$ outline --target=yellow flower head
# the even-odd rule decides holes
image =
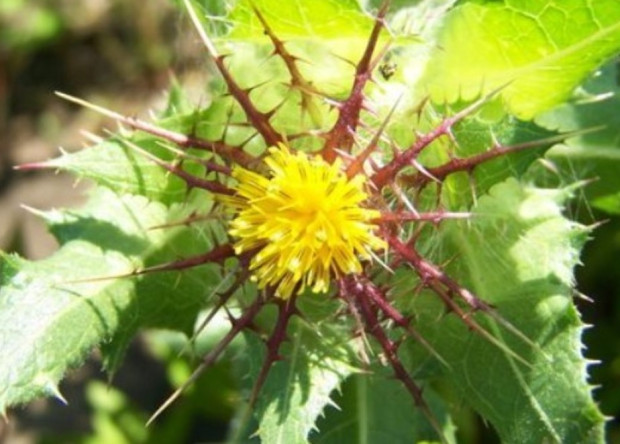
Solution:
[[[329,289],[330,276],[361,272],[360,258],[369,259],[369,251],[385,248],[385,242],[374,235],[371,220],[379,216],[379,212],[359,206],[368,197],[363,188],[366,177],[359,175],[349,180],[342,170],[340,160],[330,164],[317,156],[311,157],[301,152],[291,153],[286,146],[271,147],[265,162],[270,171],[269,178],[237,166],[233,170],[233,176],[238,182],[236,196],[223,200],[236,209],[236,215],[231,223],[230,234],[238,240],[234,245],[237,255],[250,250],[259,249],[250,264],[254,279],[258,281],[259,287],[274,286],[278,297],[288,299],[299,283],[299,293],[308,287],[314,292],[325,292]]]

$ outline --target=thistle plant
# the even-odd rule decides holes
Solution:
[[[566,1],[566,5],[514,5],[510,2],[420,2],[418,6],[391,10],[388,1],[363,13],[354,2],[320,1],[286,5],[268,0],[236,3],[217,20],[187,0],[184,6],[218,78],[209,87],[211,102],[196,109],[185,104],[176,85],[167,108],[155,123],[132,117],[63,93],[59,96],[114,118],[124,129],[104,139],[90,134],[92,148],[21,168],[59,168],[94,180],[98,185],[83,210],[40,212],[64,247],[52,258],[33,264],[13,256],[3,256],[2,320],[4,324],[1,407],[45,394],[59,396],[57,382],[66,368],[79,362],[93,346],[100,344],[107,369],[118,367],[129,339],[141,326],[183,330],[192,339],[222,318],[229,326],[200,361],[191,377],[154,412],[152,422],[213,364],[230,357],[234,342],[243,340],[243,354],[233,359],[245,372],[241,386],[240,425],[231,433],[241,440],[255,432],[265,442],[320,442],[377,441],[388,431],[395,440],[455,440],[448,399],[461,398],[491,423],[507,442],[603,442],[603,418],[592,399],[578,340],[582,328],[572,300],[575,293],[572,269],[578,262],[579,250],[593,229],[565,218],[564,205],[587,184],[564,172],[565,157],[547,149],[568,139],[578,141],[603,130],[592,125],[551,125],[575,88],[620,47],[620,8],[613,2]],[[537,53],[523,54],[516,45],[503,53],[483,33],[497,32],[500,44],[515,37],[503,26],[509,23],[522,33],[530,30],[533,15],[543,31]],[[462,36],[474,16],[483,23],[467,31],[487,59],[478,67],[454,62],[461,57],[477,58]],[[547,11],[588,11],[593,19],[568,14],[560,20]],[[557,28],[557,23],[581,29],[574,38]],[[393,416],[394,426],[376,424],[384,414]],[[43,314],[35,319],[22,314],[35,308]],[[18,333],[6,326],[19,319]]]

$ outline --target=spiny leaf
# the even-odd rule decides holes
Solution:
[[[332,393],[354,370],[341,346],[331,344],[327,333],[317,337],[301,322],[293,322],[289,330],[290,341],[287,345],[288,349],[283,360],[274,365],[264,386],[256,406],[256,415],[259,421],[257,433],[263,442],[278,444],[300,444],[308,442],[308,436],[315,427],[315,422],[327,406],[333,404]],[[250,359],[257,362],[250,367],[256,371],[262,361],[261,345],[252,340],[250,350]]]
[[[491,422],[505,442],[603,442],[603,417],[591,397],[591,388],[586,381],[586,362],[581,355],[580,337],[583,328],[572,300],[573,268],[578,261],[578,252],[588,236],[588,229],[562,217],[562,207],[571,190],[547,190],[524,186],[512,178],[492,188],[487,196],[482,196],[473,210],[473,219],[467,223],[449,222],[441,237],[452,252],[461,258],[448,269],[465,285],[485,301],[494,305],[498,312],[540,347],[540,351],[534,349],[479,312],[475,317],[498,338],[527,361],[531,366],[524,365],[488,342],[467,331],[459,320],[451,315],[440,318],[443,308],[424,294],[412,303],[412,309],[419,317],[417,326],[451,367],[426,371],[444,373],[444,379],[486,419]]]
[[[502,95],[510,111],[521,118],[528,119],[564,101],[576,86],[583,81],[590,71],[620,50],[620,4],[615,0],[567,0],[560,2],[506,0],[501,2],[467,3],[455,8],[446,17],[438,44],[442,48],[428,64],[423,84],[427,85],[433,100],[453,102],[458,99],[470,100],[495,88],[507,85]]]
[[[70,172],[78,177],[90,179],[121,194],[138,194],[164,203],[181,202],[185,200],[187,188],[184,182],[129,146],[126,142],[131,142],[168,161],[174,161],[180,158],[165,146],[160,138],[138,131],[124,135],[120,134],[95,142],[90,148],[71,153],[63,153],[60,157],[38,164],[21,166],[25,169],[33,168],[53,168]],[[192,134],[212,140],[224,133],[223,128],[226,123],[225,108],[217,102],[203,110],[174,116],[158,122],[157,127],[171,129],[181,135]],[[186,169],[195,174],[204,174],[204,168],[191,163]]]
[[[337,407],[327,407],[325,418],[321,418],[317,424],[317,432],[310,441],[315,444],[381,443],[420,442],[433,442],[437,439],[436,434],[420,410],[412,408],[410,398],[397,381],[389,378],[380,371],[375,375],[355,375],[347,379],[343,386],[342,393],[334,398]],[[436,416],[440,418],[443,427],[444,437],[447,442],[455,442],[454,429],[447,414],[443,409],[445,405],[430,386],[424,388],[424,394]]]
[[[327,0],[311,4],[301,1],[280,2],[276,0],[255,0],[251,2],[244,0],[240,0],[235,6],[228,17],[235,25],[234,29],[227,37],[234,39],[249,39],[264,38],[263,29],[250,5],[254,6],[262,12],[276,34],[283,40],[314,38],[333,41],[352,38],[356,40],[367,36],[373,24],[373,20],[361,10],[358,2],[354,0]]]
[[[113,279],[94,281],[93,278],[124,274],[150,263],[175,260],[179,252],[175,249],[208,251],[214,234],[197,235],[186,228],[151,230],[153,226],[164,224],[183,215],[183,208],[173,211],[160,204],[150,203],[142,197],[117,195],[101,187],[94,194],[85,208],[75,211],[44,213],[44,217],[64,246],[56,253],[43,261],[28,262],[13,256],[3,255],[0,294],[0,345],[4,356],[0,363],[0,409],[44,395],[54,394],[53,389],[69,367],[80,363],[95,346],[105,343],[106,361],[109,368],[114,369],[122,356],[125,347],[138,328],[146,326],[173,328],[191,332],[196,314],[220,278],[216,266],[202,267],[179,273],[160,273],[157,277],[147,276],[141,279]]]
[[[617,61],[613,61],[592,77],[580,92],[573,97],[571,101],[539,116],[535,121],[540,125],[553,130],[569,131],[581,128],[597,128],[593,132],[569,139],[565,143],[553,148],[546,155],[562,173],[561,180],[572,180],[575,175],[596,180],[582,191],[587,198],[588,202],[594,206],[610,213],[620,214],[620,177],[617,173],[620,169],[620,136],[618,132],[620,125],[620,91],[618,65]],[[558,177],[551,177],[547,173],[547,179],[552,183],[557,182]]]
[[[221,42],[227,52],[233,52],[232,45],[238,46],[238,42],[255,44],[262,42],[267,43],[262,26],[251,5],[258,9],[279,39],[283,40],[292,54],[300,58],[302,62],[299,66],[302,73],[310,83],[321,86],[321,92],[333,95],[343,94],[350,85],[353,71],[350,63],[358,60],[363,51],[374,23],[374,18],[362,11],[358,2],[353,0],[340,1],[328,0],[317,2],[261,0],[255,1],[239,0],[227,17],[234,25],[226,40]],[[262,74],[252,71],[253,84],[257,84]]]

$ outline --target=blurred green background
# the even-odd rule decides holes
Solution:
[[[100,134],[103,128],[115,129],[112,122],[63,102],[52,93],[59,90],[127,114],[143,114],[164,104],[165,93],[173,72],[198,104],[207,99],[205,54],[172,0],[150,0],[146,2],[116,0],[0,0],[0,248],[37,260],[54,251],[55,243],[40,222],[19,205],[45,209],[82,203],[88,185],[52,171],[14,172],[11,166],[56,157],[59,147],[70,151],[83,147],[83,131]],[[60,388],[69,405],[65,407],[56,400],[41,400],[9,412],[9,423],[0,423],[0,442],[39,443],[77,442],[100,443],[219,442],[225,439],[239,395],[231,369],[226,361],[211,370],[151,428],[143,425],[167,395],[187,377],[194,365],[191,359],[177,357],[185,342],[182,336],[164,332],[148,332],[135,340],[122,369],[111,378],[102,372],[96,351],[86,365],[72,372]],[[583,265],[577,269],[578,288],[595,302],[578,301],[585,322],[596,326],[585,332],[586,357],[603,362],[590,368],[592,384],[602,386],[594,392],[605,414],[615,417],[609,424],[609,442],[620,442],[620,231],[620,218],[578,210],[585,224],[606,219],[584,251]],[[459,418],[462,442],[491,442],[497,438],[471,412],[463,411]],[[208,348],[211,338],[203,337],[198,348]]]

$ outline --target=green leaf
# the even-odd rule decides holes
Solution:
[[[171,174],[148,158],[130,147],[128,143],[134,144],[165,161],[173,163],[179,156],[168,148],[173,144],[163,142],[162,139],[140,131],[134,131],[129,134],[121,133],[96,143],[89,148],[71,153],[63,153],[57,158],[45,162],[40,165],[47,168],[61,169],[82,178],[87,178],[120,194],[135,194],[168,204],[185,201],[187,187],[184,181]],[[208,140],[215,140],[223,133],[226,123],[225,100],[219,100],[200,110],[180,113],[160,120],[151,126],[173,131],[179,134],[190,134]],[[191,165],[185,169],[190,173],[204,177],[204,169],[195,165]],[[178,94],[173,88],[168,107],[180,106]],[[191,154],[207,157],[204,150],[188,150]],[[232,131],[227,141],[235,143],[238,136]],[[165,113],[171,112],[169,108]]]
[[[223,48],[223,52],[233,54],[241,68],[235,69],[233,60],[231,70],[242,83],[245,77],[251,79],[248,87],[262,83],[264,77],[269,77],[271,90],[278,81],[273,75],[273,70],[257,70],[250,68],[264,63],[273,49],[268,45],[266,53],[257,52],[257,46],[251,47],[249,55],[243,48],[244,44],[268,44],[262,25],[256,16],[251,5],[255,6],[263,15],[269,26],[282,41],[286,42],[287,51],[305,62],[297,64],[301,72],[310,85],[319,86],[321,92],[333,96],[339,96],[347,93],[350,87],[353,70],[351,64],[357,62],[364,50],[375,19],[362,11],[358,2],[354,0],[325,0],[316,2],[265,0],[239,0],[226,18],[234,25],[229,34],[219,41]],[[320,114],[329,114],[326,106]],[[287,83],[291,80],[287,77],[281,81]],[[281,62],[274,64],[281,70]],[[280,102],[274,101],[274,105]]]
[[[287,331],[288,339],[279,353],[285,358],[273,364],[253,411],[258,421],[258,430],[239,430],[242,434],[259,436],[262,442],[295,444],[308,442],[308,436],[312,430],[316,429],[315,423],[327,405],[333,405],[332,394],[348,376],[357,371],[350,364],[346,344],[348,333],[343,331],[339,333],[328,327],[319,329],[314,325],[308,325],[304,321],[293,319]],[[247,345],[246,368],[243,372],[251,376],[247,382],[249,386],[258,375],[264,359],[264,343],[252,334],[246,334]]]
[[[347,379],[343,387],[341,395],[334,398],[337,407],[328,408],[325,416],[317,424],[317,433],[311,437],[312,444],[380,443],[421,442],[432,442],[437,440],[436,433],[422,413],[420,409],[414,408],[409,394],[403,388],[401,383],[382,371],[375,375],[355,375]],[[443,402],[430,386],[424,386],[424,397],[431,406],[433,412],[443,426],[444,437],[447,442],[455,442],[454,429],[445,411]]]
[[[288,332],[290,340],[285,346],[285,359],[274,364],[262,390],[255,411],[260,426],[256,432],[263,442],[277,444],[300,444],[308,442],[308,436],[315,427],[315,423],[327,405],[333,405],[332,394],[348,376],[356,370],[348,363],[349,359],[343,346],[334,343],[328,332],[322,329],[319,336],[301,321],[295,321],[289,328]],[[248,349],[250,360],[250,374],[256,376],[263,361],[262,344],[249,335],[250,340]]]
[[[497,102],[491,102],[482,108],[480,112],[466,119],[454,129],[454,135],[457,142],[452,146],[444,147],[442,154],[429,165],[447,162],[454,156],[465,158],[486,152],[499,142],[504,146],[511,146],[531,142],[536,142],[552,136],[551,131],[546,131],[528,122],[524,122],[503,113],[501,105]],[[548,146],[543,144],[539,147],[532,147],[526,150],[499,157],[480,165],[472,172],[467,171],[452,175],[445,180],[442,186],[442,192],[446,203],[450,208],[457,209],[470,208],[475,195],[486,193],[490,187],[510,177],[519,178],[528,172],[528,168],[534,161],[542,156]]]
[[[445,19],[438,43],[440,49],[428,63],[423,83],[435,101],[472,100],[499,87],[505,87],[501,93],[510,112],[526,120],[564,101],[592,70],[620,50],[620,4],[615,0],[567,0],[560,2],[507,0],[499,2],[466,3],[453,9]]]
[[[196,315],[219,280],[218,268],[214,265],[196,268],[180,273],[159,273],[156,277],[148,275],[140,279],[93,279],[127,273],[143,266],[175,260],[182,250],[182,255],[208,251],[217,235],[206,229],[200,234],[184,228],[151,229],[187,214],[187,208],[170,209],[137,196],[117,195],[100,187],[82,210],[47,213],[43,215],[53,231],[64,245],[57,253],[42,261],[28,262],[13,256],[3,255],[0,260],[2,271],[0,278],[0,347],[4,352],[0,365],[0,409],[44,395],[57,395],[57,384],[68,368],[81,362],[94,347],[105,343],[104,351],[107,368],[113,369],[118,365],[127,344],[140,327],[150,326],[191,332]]]
[[[488,195],[482,196],[473,210],[474,216],[470,222],[446,225],[443,238],[451,253],[460,257],[448,270],[459,282],[483,300],[493,305],[499,314],[534,342],[536,349],[479,311],[474,317],[504,345],[499,347],[471,331],[455,315],[442,317],[443,307],[435,294],[423,294],[409,304],[418,317],[417,325],[425,337],[450,366],[427,370],[431,374],[441,372],[446,382],[496,428],[503,442],[555,442],[570,443],[603,442],[603,417],[591,397],[591,388],[586,382],[586,361],[581,354],[580,336],[583,328],[572,299],[573,268],[578,261],[580,249],[588,236],[588,229],[564,218],[562,204],[571,194],[570,190],[539,189],[523,185],[511,178],[491,189]],[[511,354],[508,349],[526,361],[527,365]],[[411,359],[416,370],[418,360]]]
[[[235,6],[227,18],[236,24],[234,28],[227,38],[246,40],[264,38],[263,27],[253,11],[252,6],[256,7],[263,15],[278,37],[283,40],[316,38],[320,40],[341,41],[345,42],[350,39],[357,40],[361,38],[366,39],[373,25],[374,20],[360,9],[359,3],[355,0],[327,0],[311,3],[300,1],[283,2],[276,0],[256,0],[251,3],[246,0],[240,0]]]
[[[574,176],[597,179],[583,190],[589,204],[610,213],[620,214],[620,148],[620,137],[617,132],[620,125],[620,92],[618,64],[614,61],[606,66],[584,85],[584,89],[569,102],[539,116],[536,121],[539,125],[555,130],[566,132],[582,129],[593,129],[594,131],[571,138],[564,143],[553,148],[545,155],[561,172],[563,177],[571,180]]]
[[[181,201],[185,194],[185,184],[176,177],[166,174],[165,170],[148,159],[124,145],[120,140],[111,139],[103,141],[90,148],[71,153],[66,153],[57,158],[46,162],[46,167],[57,168],[70,172],[79,177],[95,180],[98,184],[112,189],[121,194],[136,194],[171,201]],[[148,145],[144,142],[142,146]],[[151,139],[151,144],[155,143]]]

